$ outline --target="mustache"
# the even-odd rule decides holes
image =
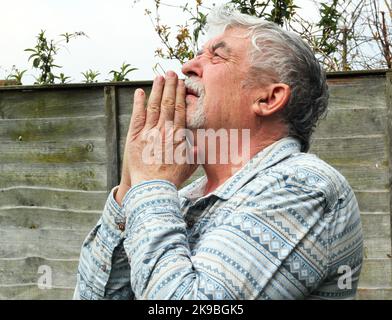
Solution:
[[[198,81],[193,77],[189,77],[184,80],[185,88],[195,92],[198,96],[200,96],[204,95],[205,91],[204,85]]]

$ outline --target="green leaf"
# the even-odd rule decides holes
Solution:
[[[28,58],[28,61],[32,60],[30,59],[36,56],[40,56],[37,54],[33,54],[29,56],[31,57]]]
[[[40,58],[35,58],[33,61],[33,66],[34,68],[38,68],[40,61],[41,61]]]

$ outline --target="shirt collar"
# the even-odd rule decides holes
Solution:
[[[266,169],[274,165],[295,153],[300,152],[301,146],[300,141],[292,137],[286,137],[279,140],[265,148],[258,153],[250,160],[238,171],[214,191],[204,196],[203,194],[207,179],[205,175],[184,188],[180,192],[181,196],[189,200],[194,200],[200,198],[210,197],[212,194],[224,200],[228,199],[244,185],[261,171]]]

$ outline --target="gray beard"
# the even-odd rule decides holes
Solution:
[[[199,129],[204,128],[206,121],[206,116],[205,114],[203,101],[204,99],[204,95],[203,93],[198,99],[195,112],[193,113],[191,117],[186,116],[186,125],[188,129]]]

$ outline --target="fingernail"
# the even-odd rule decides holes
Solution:
[[[176,74],[172,71],[167,71],[166,74],[167,77],[174,77],[175,75]]]

